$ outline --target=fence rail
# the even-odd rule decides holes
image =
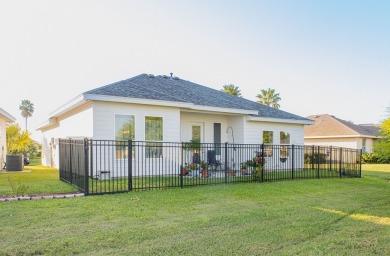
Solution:
[[[59,139],[60,179],[71,184],[87,195],[91,195],[155,189],[227,183],[276,181],[280,180],[346,177],[361,177],[361,150],[335,147],[292,145],[242,144],[214,143],[179,143],[136,141],[94,140],[87,139],[81,140]]]

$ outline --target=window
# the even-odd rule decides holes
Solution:
[[[162,157],[162,151],[163,131],[163,118],[161,117],[156,117],[146,116],[145,119],[145,136],[146,144],[145,153],[147,158],[157,158]]]
[[[199,126],[193,125],[192,128],[192,140],[197,142],[201,142],[201,126]]]
[[[290,144],[290,134],[286,132],[280,132],[280,145],[281,143],[280,152],[280,158],[287,158],[289,154],[288,146],[286,146]]]
[[[127,145],[127,140],[133,140],[135,136],[135,125],[134,116],[130,115],[115,115],[115,140],[117,140],[116,145],[116,157],[120,159],[121,158],[125,159],[128,158]]]
[[[272,157],[273,153],[273,131],[263,131],[263,136],[264,152],[264,156],[267,157]]]

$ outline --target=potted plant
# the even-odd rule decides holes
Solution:
[[[181,175],[184,176],[188,175],[189,174],[187,170],[188,168],[186,163],[184,166],[181,166]]]
[[[236,174],[236,172],[234,170],[230,169],[228,169],[227,172],[227,176],[235,176]]]
[[[241,175],[248,175],[249,174],[247,168],[247,164],[248,163],[245,162],[241,163]]]
[[[208,164],[204,161],[202,160],[200,165],[201,165],[202,172],[201,170],[202,177],[207,177],[208,175],[208,169],[207,171]]]
[[[188,166],[189,171],[190,175],[189,173],[190,176],[196,177],[200,176],[200,171],[198,165],[199,164],[193,163]]]

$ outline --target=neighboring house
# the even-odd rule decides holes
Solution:
[[[335,146],[357,149],[362,149],[363,153],[369,153],[373,151],[373,142],[379,138],[379,125],[357,125],[328,114],[324,114],[322,115],[310,115],[308,118],[314,121],[314,125],[307,125],[304,129],[304,141],[305,145]]]
[[[269,107],[252,101],[171,76],[157,76],[142,74],[135,77],[91,90],[83,93],[59,108],[50,115],[48,120],[38,128],[42,133],[42,161],[44,165],[58,166],[58,138],[82,138],[86,137],[98,140],[115,140],[132,139],[142,141],[182,142],[194,139],[206,143],[233,143],[258,144],[262,143],[277,144],[289,144],[304,145],[303,128],[305,124],[313,124],[312,120]]]
[[[3,169],[5,158],[5,156],[7,152],[6,135],[6,127],[8,123],[13,122],[16,120],[13,116],[1,108],[0,109],[0,171],[2,167]]]

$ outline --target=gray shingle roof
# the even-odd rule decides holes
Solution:
[[[314,121],[314,125],[305,126],[304,131],[304,135],[308,137],[311,136],[378,136],[379,132],[379,127],[374,125],[357,125],[347,121],[328,114],[321,115],[314,115],[307,117]]]
[[[166,76],[158,76],[152,77],[146,74],[142,74],[132,78],[114,83],[85,92],[84,94],[93,94],[124,97],[149,99],[156,100],[191,103],[196,105],[217,107],[259,111],[257,116],[262,117],[302,120],[310,120],[284,111],[279,110],[239,97],[230,95],[226,93],[188,81],[180,79],[172,79]]]

